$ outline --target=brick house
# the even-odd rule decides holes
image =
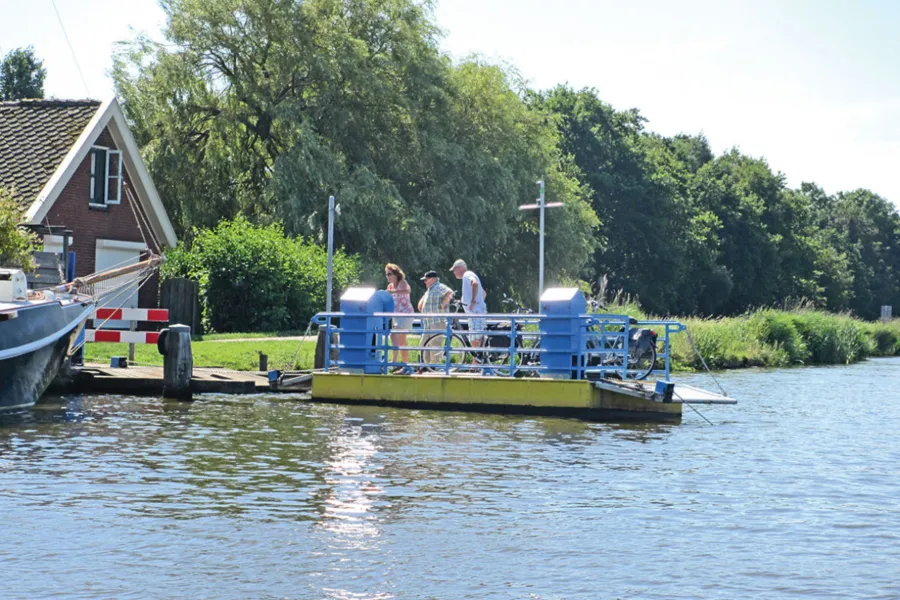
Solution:
[[[92,100],[25,100],[0,103],[0,186],[10,191],[26,213],[26,223],[62,226],[74,232],[69,249],[75,252],[76,276],[83,276],[112,266],[136,261],[149,249],[156,253],[176,244],[175,232],[140,155],[117,100],[113,98],[103,103]],[[154,277],[125,306],[155,307],[157,300],[157,282]],[[45,251],[62,252],[62,237],[46,235],[43,240]]]

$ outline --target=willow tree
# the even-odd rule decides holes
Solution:
[[[448,266],[455,256],[466,256],[498,290],[536,281],[537,245],[533,220],[515,210],[517,205],[534,198],[541,173],[547,176],[550,194],[566,203],[566,209],[549,219],[548,273],[576,277],[591,254],[596,219],[577,181],[561,169],[556,130],[543,113],[522,102],[524,87],[515,74],[474,59],[455,66],[441,53],[429,3],[397,0],[165,0],[167,43],[158,45],[142,38],[124,46],[115,59],[114,79],[139,144],[174,221],[182,232],[240,214],[262,221],[282,220],[289,233],[320,237],[324,225],[326,196],[336,194],[343,210],[337,228],[338,243],[372,261],[395,261],[415,272]]]

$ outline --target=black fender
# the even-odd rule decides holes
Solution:
[[[164,356],[166,354],[165,349],[165,343],[169,332],[169,328],[163,328],[159,333],[157,341],[157,347],[159,354]]]

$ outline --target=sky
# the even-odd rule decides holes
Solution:
[[[560,84],[595,88],[602,99],[618,109],[637,108],[647,120],[646,128],[664,135],[704,133],[717,154],[734,147],[751,156],[765,158],[773,170],[784,173],[791,188],[811,180],[830,193],[864,187],[900,204],[900,181],[894,170],[900,162],[900,39],[893,30],[900,21],[900,3],[889,0],[707,0],[632,0],[628,2],[601,0],[437,0],[433,16],[444,32],[441,48],[457,60],[475,53],[514,68],[533,88],[544,89]],[[165,17],[155,0],[55,0],[78,63],[72,57],[51,0],[0,0],[0,53],[31,44],[47,69],[46,94],[62,98],[106,98],[114,93],[108,74],[115,43],[144,32],[159,40]]]

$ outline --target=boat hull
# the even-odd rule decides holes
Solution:
[[[25,307],[17,311],[16,318],[0,322],[0,410],[5,411],[30,408],[44,393],[59,371],[91,311],[93,304],[81,302],[48,302]]]

